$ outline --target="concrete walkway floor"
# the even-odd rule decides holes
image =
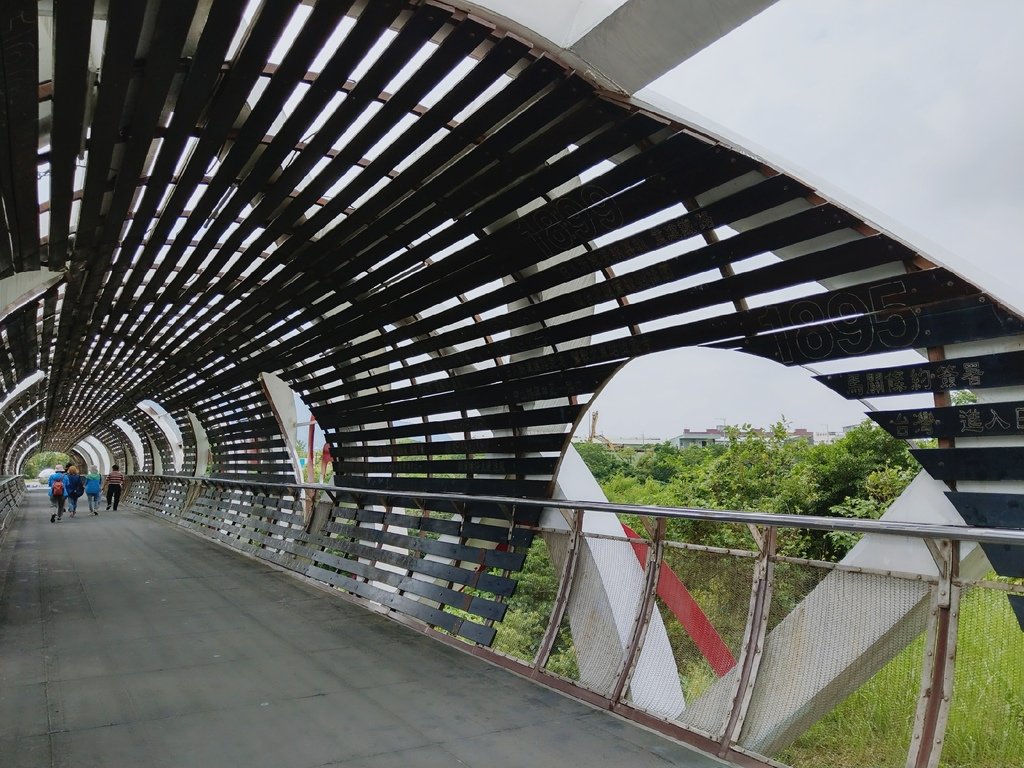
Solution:
[[[722,763],[502,670],[283,574],[139,513],[102,511],[51,524],[46,494],[30,491],[0,553],[0,764],[5,768],[222,766],[292,768],[327,766],[404,767],[603,766],[711,768]]]

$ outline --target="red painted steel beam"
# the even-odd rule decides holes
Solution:
[[[662,562],[658,579],[657,593],[694,642],[715,673],[720,677],[729,672],[736,664],[735,658],[707,616],[682,582],[667,563]],[[641,563],[646,562],[648,545],[634,542],[632,546],[635,553]],[[638,534],[623,522],[622,527],[628,537],[639,538]]]

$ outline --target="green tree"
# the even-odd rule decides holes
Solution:
[[[739,510],[800,513],[808,513],[814,509],[817,496],[812,479],[801,463],[810,446],[804,440],[790,440],[786,424],[780,420],[765,430],[754,430],[748,425],[726,428],[728,443],[725,451],[711,461],[704,482],[717,506]]]
[[[36,453],[26,461],[23,472],[25,476],[32,479],[36,478],[43,469],[48,468],[53,468],[58,464],[68,465],[71,460],[69,454],[61,452],[44,451]]]
[[[887,432],[870,421],[866,420],[833,443],[814,446],[807,453],[806,460],[815,476],[820,495],[819,514],[828,514],[832,507],[844,503],[847,498],[863,498],[867,496],[866,481],[873,472],[888,467],[916,472],[920,467],[910,453],[907,443],[893,437]]]
[[[573,445],[590,470],[592,474],[600,484],[608,480],[614,475],[622,473],[628,468],[628,464],[616,452],[604,445],[592,442],[580,442]]]
[[[787,424],[782,420],[762,431],[747,426],[726,428],[728,441],[723,445],[677,449],[665,444],[642,454],[612,450],[596,444],[577,445],[608,498],[617,503],[866,518],[878,518],[914,477],[919,468],[905,444],[867,420],[834,443],[813,446],[789,437]],[[783,554],[827,560],[840,559],[856,541],[857,536],[813,531],[781,530],[778,547]],[[677,539],[716,546],[749,547],[751,540],[744,526],[726,526],[709,522],[674,520],[669,524],[669,534]]]
[[[809,514],[815,512],[818,493],[813,476],[803,459],[810,447],[805,441],[790,439],[786,423],[780,420],[765,430],[754,430],[748,425],[726,428],[728,442],[724,449],[688,477],[692,505],[731,510]],[[748,547],[752,544],[748,531],[743,526],[727,526],[694,522],[688,527],[706,543],[717,546]],[[805,535],[800,531],[782,530],[779,539],[779,549],[785,554],[803,554]]]

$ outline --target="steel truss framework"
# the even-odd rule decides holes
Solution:
[[[559,462],[590,400],[626,362],[640,355],[698,345],[746,352],[789,365],[830,363],[824,383],[848,398],[930,392],[936,408],[874,414],[897,437],[938,437],[939,449],[917,451],[926,469],[944,481],[989,483],[984,491],[951,496],[969,522],[1020,527],[1018,499],[997,485],[1024,479],[1024,450],[995,439],[1024,433],[1024,402],[1008,401],[991,410],[950,406],[948,391],[1024,385],[1021,353],[1011,351],[1023,320],[972,284],[776,168],[696,129],[600,88],[521,37],[448,5],[381,0],[372,3],[210,0],[59,0],[43,15],[36,0],[7,0],[0,9],[0,279],[43,270],[64,275],[57,284],[5,308],[0,324],[0,386],[7,395],[39,370],[44,376],[4,405],[0,463],[13,474],[36,447],[68,450],[91,434],[124,462],[133,450],[117,419],[142,434],[142,471],[172,466],[170,446],[137,404],[152,399],[168,411],[183,437],[186,475],[201,463],[193,422],[202,425],[215,477],[276,480],[293,477],[288,448],[259,383],[259,372],[276,373],[309,405],[328,437],[337,477],[348,487],[540,497],[551,495]],[[883,368],[863,358],[903,349],[926,349],[929,363]],[[1010,548],[989,554],[1001,575],[1024,576],[1024,557]],[[965,434],[997,447],[955,444]]]

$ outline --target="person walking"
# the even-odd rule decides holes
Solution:
[[[117,511],[118,505],[124,482],[125,476],[119,469],[119,465],[114,464],[111,471],[106,478],[106,484],[107,488],[106,499],[107,500],[106,509],[110,510],[112,505],[114,511]]]
[[[67,470],[64,486],[64,493],[67,500],[66,505],[71,517],[74,518],[76,514],[78,500],[84,492],[84,481],[75,465],[70,465]]]
[[[88,498],[89,509],[94,515],[98,515],[98,510],[102,481],[102,476],[94,466],[86,476],[85,481],[85,492]]]
[[[54,471],[50,476],[48,480],[48,494],[52,505],[56,507],[56,512],[52,513],[50,518],[51,524],[62,519],[65,508],[66,499],[64,485],[65,487],[66,477],[64,473],[64,468],[62,464],[57,464]]]

